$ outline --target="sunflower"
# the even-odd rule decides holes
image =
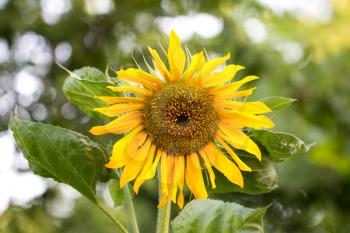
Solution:
[[[257,76],[248,76],[236,82],[231,82],[237,72],[245,67],[233,64],[224,66],[222,70],[216,71],[221,66],[230,58],[230,54],[206,61],[203,51],[192,56],[187,60],[179,38],[174,31],[171,30],[167,54],[168,60],[168,68],[162,60],[157,51],[149,47],[149,51],[153,59],[154,69],[150,67],[150,72],[132,68],[115,72],[119,80],[126,81],[124,85],[106,87],[114,92],[123,94],[117,97],[113,96],[102,96],[96,97],[110,105],[108,107],[96,108],[97,112],[116,119],[105,125],[93,127],[90,132],[95,135],[100,135],[109,133],[125,135],[114,144],[111,157],[106,167],[113,169],[123,168],[120,179],[121,188],[134,179],[133,189],[137,194],[144,181],[154,178],[159,163],[161,197],[159,207],[163,206],[169,198],[182,209],[184,202],[184,192],[185,183],[196,198],[207,198],[208,196],[202,172],[202,167],[207,171],[212,188],[216,187],[213,167],[219,171],[231,182],[243,188],[243,179],[241,171],[252,171],[238,156],[232,148],[245,150],[261,161],[261,154],[258,147],[241,129],[246,128],[270,128],[274,126],[273,122],[262,114],[271,111],[263,102],[237,102],[236,98],[250,96],[255,88],[244,90],[238,90],[243,84],[257,79]]]

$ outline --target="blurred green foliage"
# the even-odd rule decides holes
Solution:
[[[278,165],[277,171],[280,177],[279,188],[271,193],[254,196],[243,194],[212,194],[213,198],[217,197],[241,203],[249,207],[261,207],[272,203],[265,216],[266,232],[312,232],[343,233],[350,232],[350,140],[350,24],[350,3],[346,0],[331,0],[331,19],[321,22],[310,17],[298,17],[297,12],[278,13],[255,1],[204,0],[200,1],[156,1],[152,0],[114,1],[112,10],[103,14],[88,13],[86,2],[90,4],[97,1],[69,0],[70,8],[54,23],[47,23],[43,16],[45,1],[21,0],[9,0],[0,10],[0,39],[8,44],[11,54],[7,60],[0,63],[0,131],[8,128],[8,119],[16,103],[19,114],[23,118],[42,121],[87,134],[90,127],[98,124],[68,102],[63,94],[62,87],[67,73],[55,64],[54,60],[60,58],[58,51],[63,42],[71,47],[71,56],[58,62],[71,70],[86,66],[94,66],[104,71],[108,65],[112,69],[135,66],[132,55],[138,63],[142,64],[147,45],[159,47],[158,42],[166,45],[166,36],[161,32],[156,21],[159,17],[207,13],[223,21],[223,31],[216,36],[208,39],[195,35],[185,43],[192,53],[206,47],[208,54],[224,54],[230,50],[234,62],[248,67],[241,75],[253,74],[261,76],[254,99],[270,96],[284,96],[297,99],[290,109],[273,112],[272,116],[277,126],[276,131],[282,130],[293,133],[311,143],[316,142],[308,157],[299,156]],[[55,199],[55,188],[50,188],[46,194],[26,206],[12,206],[0,216],[0,232],[12,233],[69,232],[112,232],[112,223],[85,200],[80,198],[75,203],[74,211],[67,216],[59,218],[48,211],[51,202]],[[153,232],[156,212],[157,190],[155,182],[148,182],[135,199],[142,232]],[[32,101],[26,102],[16,86],[16,75],[23,70],[33,71],[45,87]],[[19,52],[29,50],[34,42],[29,40],[25,46],[19,46],[19,39],[25,35],[35,35],[48,49],[50,56],[42,61],[35,58],[35,51],[27,58]],[[263,24],[266,31],[266,39],[259,42],[252,41],[245,26],[248,19],[257,20]],[[6,96],[10,96],[16,102],[4,106]],[[292,51],[299,51],[299,57],[289,57]],[[46,116],[38,114],[44,105]],[[174,216],[179,211],[176,206],[173,211]]]

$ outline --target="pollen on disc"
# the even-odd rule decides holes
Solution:
[[[166,86],[154,96],[149,98],[146,105],[144,115],[144,120],[145,128],[154,143],[169,154],[174,155],[186,155],[198,151],[210,141],[217,128],[217,114],[213,106],[213,100],[211,96],[207,94],[204,89],[198,89],[194,87],[188,86],[182,83],[171,83]]]

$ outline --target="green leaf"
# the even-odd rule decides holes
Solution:
[[[108,77],[99,70],[95,68],[89,67],[85,67],[80,69],[73,71],[71,75],[67,77],[65,81],[63,86],[63,90],[69,101],[73,103],[79,107],[83,111],[92,117],[98,119],[105,119],[105,117],[101,114],[93,111],[94,108],[108,106],[107,104],[100,100],[94,97],[99,96],[115,96],[117,95],[105,87],[113,85],[108,79]]]
[[[116,179],[110,179],[108,183],[109,192],[111,197],[113,201],[115,206],[121,205],[124,201],[124,191],[121,189],[120,188],[119,181]]]
[[[235,203],[231,203],[215,200],[194,200],[187,204],[177,217],[172,222],[173,232],[176,233],[260,233],[264,232],[263,225],[263,217],[267,208],[263,208],[253,209],[244,207]]]
[[[22,151],[25,157],[29,162],[29,166],[35,174],[45,177],[53,178],[56,181],[65,183],[71,186],[95,203],[96,203],[95,189],[96,183],[102,174],[106,158],[104,153],[97,143],[94,142],[87,137],[78,133],[52,125],[27,121],[21,120],[14,116],[11,116],[10,127],[13,132],[17,144]]]
[[[216,184],[216,188],[211,190],[211,187],[208,187],[209,192],[216,193],[220,193],[237,192],[251,194],[259,194],[266,193],[270,192],[278,187],[278,177],[275,169],[272,162],[264,155],[261,162],[256,158],[249,154],[242,151],[236,151],[237,154],[241,159],[244,162],[251,168],[252,168],[252,172],[247,172],[241,171],[244,178],[244,185],[243,189],[237,185],[232,183],[223,175],[218,171],[214,170],[216,178],[215,180]]]
[[[210,192],[217,193],[238,192],[252,194],[261,194],[270,192],[278,187],[278,178],[273,162],[282,162],[294,155],[298,154],[305,153],[309,150],[310,145],[306,145],[302,140],[292,134],[271,132],[266,130],[253,130],[249,132],[249,136],[259,145],[262,152],[263,158],[261,162],[251,155],[243,151],[236,151],[237,155],[254,171],[250,172],[242,172],[244,179],[244,187],[243,189],[227,180],[220,172],[214,170],[216,177],[216,189],[211,189],[208,183],[208,189]]]
[[[260,101],[264,102],[270,109],[275,110],[277,110],[282,109],[288,107],[294,102],[298,99],[296,99],[283,97],[273,96],[274,97],[265,98]]]
[[[281,162],[286,160],[295,155],[307,152],[312,145],[307,145],[299,138],[294,135],[288,133],[278,132],[273,132],[265,130],[253,130],[249,132],[252,139],[260,145],[267,153],[273,162]]]

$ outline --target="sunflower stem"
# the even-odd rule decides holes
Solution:
[[[162,207],[158,208],[158,212],[157,227],[157,233],[169,233],[170,214],[171,212],[171,201],[169,197],[168,196],[165,205]]]
[[[109,218],[117,225],[121,232],[126,233],[128,233],[128,231],[125,227],[118,219],[113,216],[109,210],[100,204],[97,204],[97,207],[104,213],[105,213],[108,218]]]
[[[123,188],[124,194],[125,202],[128,209],[129,215],[131,222],[132,229],[133,233],[139,233],[139,230],[137,221],[136,214],[134,206],[132,199],[132,197],[129,189],[129,185],[127,185]]]

